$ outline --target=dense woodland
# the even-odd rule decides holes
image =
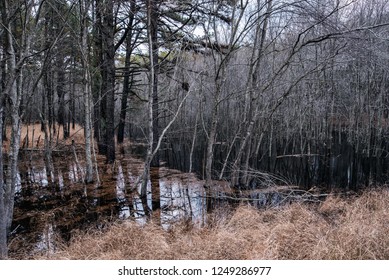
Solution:
[[[104,0],[0,0],[1,20],[0,39],[0,142],[9,143],[0,147],[0,258],[7,257],[7,238],[12,220],[20,150],[35,148],[34,139],[20,137],[22,128],[32,124],[39,124],[44,136],[41,152],[49,177],[53,168],[53,150],[58,149],[59,137],[72,139],[71,129],[78,125],[83,128],[84,138],[82,161],[85,166],[85,185],[99,180],[96,164],[96,154],[105,156],[107,164],[113,164],[120,145],[129,141],[143,146],[144,168],[139,183],[143,184],[140,196],[146,201],[146,187],[151,168],[164,164],[182,171],[196,173],[204,182],[205,189],[210,189],[216,180],[222,180],[239,189],[263,187],[270,181],[276,184],[293,184],[308,188],[316,185],[331,186],[347,189],[386,184],[388,180],[389,86],[389,1],[382,0]]]

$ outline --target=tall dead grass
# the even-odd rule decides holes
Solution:
[[[243,205],[223,218],[209,217],[210,225],[203,228],[195,228],[187,224],[176,225],[169,231],[162,230],[160,226],[150,223],[144,226],[140,226],[135,222],[117,222],[104,231],[94,231],[76,234],[68,245],[63,245],[61,249],[49,256],[36,256],[36,258],[63,259],[389,259],[389,190],[378,190],[367,192],[358,197],[343,199],[336,196],[331,196],[318,206],[299,204],[295,203],[280,209],[259,210]]]
[[[23,124],[21,128],[21,138],[20,144],[21,148],[28,149],[39,149],[44,147],[44,140],[45,136],[43,131],[41,129],[41,125],[38,121],[37,123],[27,124]],[[76,124],[74,128],[72,126],[70,127],[69,136],[65,141],[64,136],[63,127],[57,124],[53,125],[51,133],[53,147],[65,145],[70,145],[73,139],[76,144],[84,144],[84,130],[80,125]],[[7,140],[4,144],[6,151],[9,146],[9,141],[11,138],[11,127],[7,127]]]

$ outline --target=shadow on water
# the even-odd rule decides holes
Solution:
[[[48,174],[43,161],[38,158],[20,163],[13,225],[11,234],[10,253],[19,254],[25,256],[39,252],[44,253],[56,251],[56,239],[69,241],[75,231],[86,230],[91,228],[103,229],[109,222],[119,219],[133,219],[142,224],[146,222],[143,205],[139,195],[141,185],[139,178],[143,169],[143,161],[126,155],[116,161],[114,165],[106,165],[104,157],[99,159],[100,184],[84,185],[83,181],[85,169],[81,163],[76,163],[70,155],[55,159],[53,172]],[[221,207],[227,204],[237,205],[242,202],[248,202],[257,207],[275,207],[287,202],[292,196],[293,189],[288,187],[284,190],[280,189],[268,189],[238,190],[232,188],[225,182],[218,182],[206,193],[204,187],[204,182],[196,178],[194,174],[183,173],[179,171],[162,167],[152,169],[147,185],[147,195],[148,207],[154,210],[151,218],[167,230],[174,222],[189,221],[198,226],[206,224],[207,209]],[[206,203],[212,203],[211,208]]]

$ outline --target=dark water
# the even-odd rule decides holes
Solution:
[[[56,158],[54,171],[48,176],[42,160],[36,159],[26,162],[21,162],[19,169],[19,182],[16,195],[14,218],[11,237],[14,243],[18,242],[31,252],[55,250],[55,238],[59,237],[65,240],[70,240],[73,230],[85,230],[91,227],[99,228],[116,219],[134,219],[141,223],[145,223],[144,210],[139,196],[140,190],[139,176],[143,166],[141,161],[133,158],[124,158],[116,161],[114,165],[106,166],[103,160],[99,168],[100,184],[82,184],[85,170],[83,166],[77,165],[71,157],[67,159]],[[173,222],[188,219],[199,225],[203,224],[204,210],[204,185],[191,174],[183,174],[175,170],[161,168],[152,172],[153,177],[148,180],[148,202],[150,209],[152,205],[152,196],[151,179],[158,184],[159,193],[160,209],[158,218],[162,226],[167,229]]]
[[[298,138],[292,143],[281,139],[272,143],[272,152],[269,156],[269,143],[264,142],[260,147],[258,154],[250,158],[250,169],[272,174],[274,178],[278,177],[292,185],[297,185],[303,188],[308,189],[314,186],[320,186],[330,188],[355,189],[368,186],[385,185],[389,183],[389,143],[384,139],[368,148],[362,144],[351,141],[346,133],[333,132],[331,140],[325,141],[321,140],[311,141],[309,152],[305,143],[305,150],[301,152]],[[166,146],[161,153],[162,157],[170,167],[184,171],[189,170],[189,156],[192,139],[183,137],[180,140]],[[194,151],[192,164],[193,171],[201,178],[205,175],[205,159],[206,141],[199,140],[196,144]],[[228,150],[227,145],[215,145],[213,170],[216,176],[220,172]],[[230,174],[227,167],[224,178],[228,181]],[[236,151],[233,149],[231,154],[233,158]]]
[[[22,249],[27,255],[36,252],[47,252],[56,251],[56,239],[69,241],[74,232],[86,230],[92,228],[102,229],[109,223],[118,219],[133,219],[142,224],[146,222],[143,206],[139,196],[140,190],[139,178],[143,169],[143,161],[125,154],[112,165],[106,165],[104,158],[98,159],[99,167],[100,182],[88,185],[83,184],[85,169],[82,164],[78,164],[70,154],[56,157],[54,161],[54,171],[48,176],[42,160],[39,155],[21,161],[19,167],[19,182],[16,195],[14,219],[12,227],[11,240],[11,254],[18,254]],[[304,197],[304,193],[293,187],[270,185],[265,188],[261,185],[256,186],[250,190],[231,188],[227,182],[215,182],[215,186],[206,193],[203,182],[193,174],[183,173],[177,170],[162,167],[151,171],[151,177],[148,181],[148,207],[152,209],[154,200],[159,204],[158,210],[154,212],[152,218],[161,224],[163,228],[168,229],[173,223],[184,220],[190,221],[197,226],[202,226],[206,223],[207,211],[213,208],[238,205],[242,203],[248,203],[259,208],[268,207],[276,207]]]

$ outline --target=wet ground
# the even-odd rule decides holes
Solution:
[[[103,158],[98,158],[100,182],[88,185],[83,184],[84,168],[70,153],[54,157],[54,171],[48,176],[44,163],[39,154],[28,153],[19,164],[19,182],[16,195],[15,206],[10,245],[10,255],[26,255],[46,251],[55,250],[57,238],[68,241],[75,230],[86,230],[90,228],[102,228],[108,223],[117,219],[135,219],[141,223],[145,222],[142,204],[138,194],[139,190],[138,180],[144,167],[142,161],[133,157],[123,155],[112,165],[106,165]],[[172,222],[183,219],[189,219],[198,224],[202,224],[204,196],[202,182],[196,179],[193,174],[183,174],[178,171],[165,168],[151,170],[151,177],[148,183],[148,204],[152,208],[152,198],[160,204],[159,216],[154,215],[154,219],[158,219],[164,228],[168,228]],[[157,194],[150,191],[159,189]]]
[[[120,155],[114,164],[106,166],[104,157],[98,157],[98,167],[100,182],[87,185],[83,184],[84,172],[83,163],[78,160],[82,158],[82,149],[79,149],[77,161],[72,153],[57,154],[54,158],[54,171],[48,176],[44,163],[39,152],[30,151],[23,154],[19,167],[19,183],[16,196],[14,218],[10,242],[10,256],[16,258],[25,258],[38,252],[44,253],[56,250],[57,240],[68,242],[75,231],[84,231],[93,228],[103,229],[108,223],[118,219],[135,219],[141,224],[146,222],[142,203],[139,197],[140,187],[139,178],[143,169],[143,163],[141,159],[124,153]],[[207,203],[211,203],[214,208],[224,204],[237,205],[241,203],[249,203],[257,207],[277,207],[293,199],[305,197],[299,190],[289,186],[285,187],[274,186],[265,189],[247,190],[240,190],[232,189],[227,182],[215,182],[215,187],[205,194],[204,182],[196,178],[195,174],[189,174],[167,168],[163,167],[156,169],[152,169],[150,178],[148,182],[148,208],[155,208],[156,203],[159,209],[153,213],[152,219],[161,224],[163,228],[167,229],[175,222],[185,220],[191,221],[198,226],[203,226],[206,222]]]

